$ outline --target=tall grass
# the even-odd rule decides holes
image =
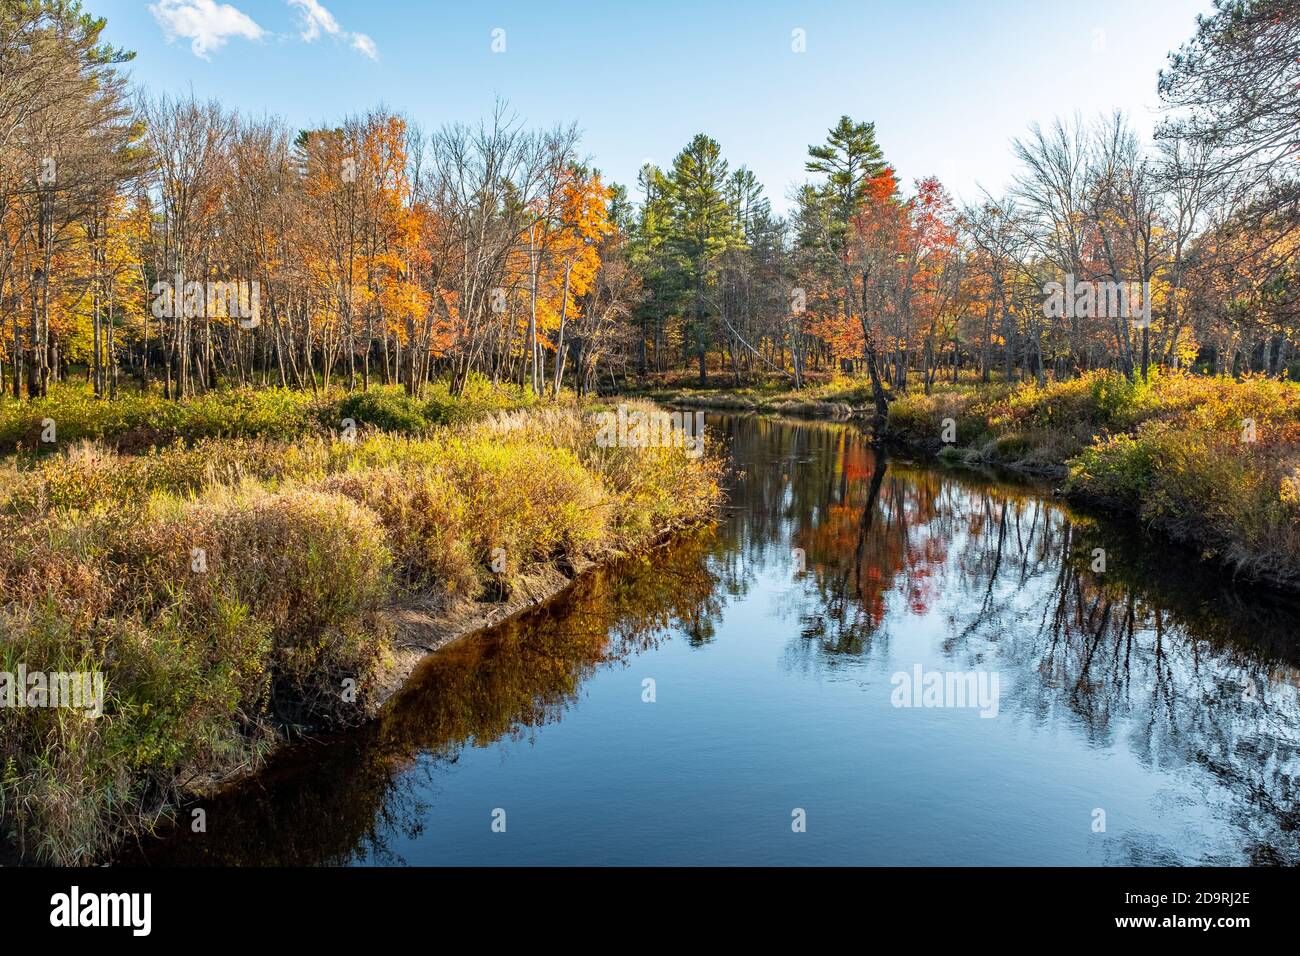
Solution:
[[[537,565],[622,553],[711,515],[719,497],[717,460],[690,458],[683,449],[600,448],[595,419],[576,407],[519,409],[406,436],[363,426],[353,442],[317,429],[288,441],[280,434],[179,442],[132,456],[90,441],[0,472],[0,670],[91,671],[105,674],[108,700],[100,719],[66,709],[0,709],[0,817],[29,857],[65,864],[100,860],[126,835],[149,828],[181,794],[255,764],[288,727],[348,724],[362,718],[392,656],[383,608],[405,590],[433,595],[450,605],[491,595]]]

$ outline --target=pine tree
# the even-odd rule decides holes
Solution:
[[[728,249],[742,245],[743,240],[727,194],[728,165],[717,142],[704,134],[698,134],[675,158],[669,181],[671,202],[670,243],[678,265],[686,277],[685,286],[691,294],[687,325],[687,337],[698,360],[700,381],[706,378],[706,354],[713,339],[712,318],[714,310],[709,301],[708,289],[716,277],[717,261]]]

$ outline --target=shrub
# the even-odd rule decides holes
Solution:
[[[259,438],[293,443],[312,435],[327,437],[337,434],[341,421],[347,418],[376,429],[408,434],[422,434],[433,425],[470,422],[497,411],[528,407],[535,401],[531,393],[512,385],[494,385],[480,376],[471,376],[462,395],[453,397],[445,381],[431,384],[426,401],[409,397],[398,387],[380,385],[365,392],[344,393],[338,390],[320,394],[287,388],[245,388],[217,389],[183,401],[168,401],[156,392],[126,392],[111,400],[95,399],[83,385],[60,384],[52,387],[47,397],[36,401],[0,401],[0,453],[21,451],[45,455],[86,440],[104,443],[122,451],[135,453],[181,441],[192,443],[206,439]],[[57,443],[42,442],[44,422],[53,421]]]
[[[449,384],[445,381],[435,382],[429,387],[423,413],[429,421],[438,424],[448,424],[471,421],[497,412],[527,408],[535,404],[538,399],[530,387],[521,388],[512,384],[493,384],[485,377],[478,373],[471,373],[460,396],[452,395]]]
[[[429,467],[405,468],[389,467],[341,472],[321,480],[320,489],[355,500],[376,514],[382,523],[402,582],[408,587],[434,592],[443,597],[473,595],[480,579],[476,571],[477,560],[469,540],[466,502],[452,485],[447,474]]]
[[[277,493],[237,488],[182,507],[174,519],[149,527],[162,540],[138,543],[140,553],[165,553],[188,569],[194,547],[204,549],[207,572],[193,575],[198,606],[216,610],[222,602],[246,608],[256,621],[269,628],[273,657],[271,663],[277,701],[306,702],[306,710],[319,718],[333,719],[340,705],[340,679],[351,676],[363,688],[383,655],[375,614],[388,590],[391,557],[379,519],[369,510],[344,497],[296,487]]]
[[[1154,468],[1153,456],[1157,446],[1149,437],[1140,441],[1127,433],[1108,437],[1098,444],[1086,449],[1070,463],[1070,487],[1079,495],[1093,498],[1114,508],[1137,511],[1151,491]]]
[[[374,389],[367,392],[361,392],[350,395],[341,402],[338,413],[340,420],[351,419],[359,424],[368,425],[382,430],[407,434],[416,434],[426,431],[432,423],[424,414],[425,408],[423,403],[395,389]]]
[[[0,671],[89,671],[105,676],[106,714],[97,720],[67,709],[0,709],[0,751],[5,769],[0,788],[0,809],[34,856],[64,863],[97,859],[124,834],[145,826],[188,777],[216,774],[254,759],[270,738],[270,721],[309,716],[316,722],[354,721],[361,711],[340,693],[342,678],[355,677],[363,695],[387,648],[375,611],[387,591],[389,556],[377,518],[349,500],[303,489],[273,493],[253,488],[222,492],[197,503],[165,498],[124,512],[58,513],[42,525],[4,529],[17,546],[5,553],[0,623]],[[206,569],[194,571],[192,548],[204,548]]]

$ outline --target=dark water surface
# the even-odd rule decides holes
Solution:
[[[385,719],[357,733],[292,751],[256,782],[206,805],[208,833],[182,830],[141,850],[150,862],[269,864],[1227,864],[1300,862],[1300,612],[1262,593],[1234,587],[1180,552],[1064,508],[1043,492],[973,474],[878,460],[854,426],[717,415],[709,426],[727,441],[735,471],[725,520],[642,559],[591,574],[550,605],[431,657]],[[934,698],[947,706],[894,706],[917,668],[998,689],[995,702]],[[492,832],[497,809],[505,811],[506,832]]]

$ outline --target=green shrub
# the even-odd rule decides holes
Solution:
[[[338,413],[340,420],[351,419],[359,424],[368,425],[381,430],[409,434],[417,434],[425,431],[433,424],[425,415],[425,404],[395,389],[373,390],[350,395],[341,402]]]
[[[1076,494],[1090,497],[1116,508],[1137,511],[1143,501],[1149,497],[1153,487],[1155,444],[1150,438],[1140,440],[1126,434],[1108,437],[1096,445],[1085,449],[1070,463],[1069,486]]]
[[[432,423],[445,424],[471,421],[498,412],[527,408],[536,404],[537,398],[530,387],[521,388],[513,384],[493,384],[485,377],[478,373],[471,373],[460,396],[452,395],[449,384],[442,380],[432,383],[426,391],[427,397],[422,413]]]

